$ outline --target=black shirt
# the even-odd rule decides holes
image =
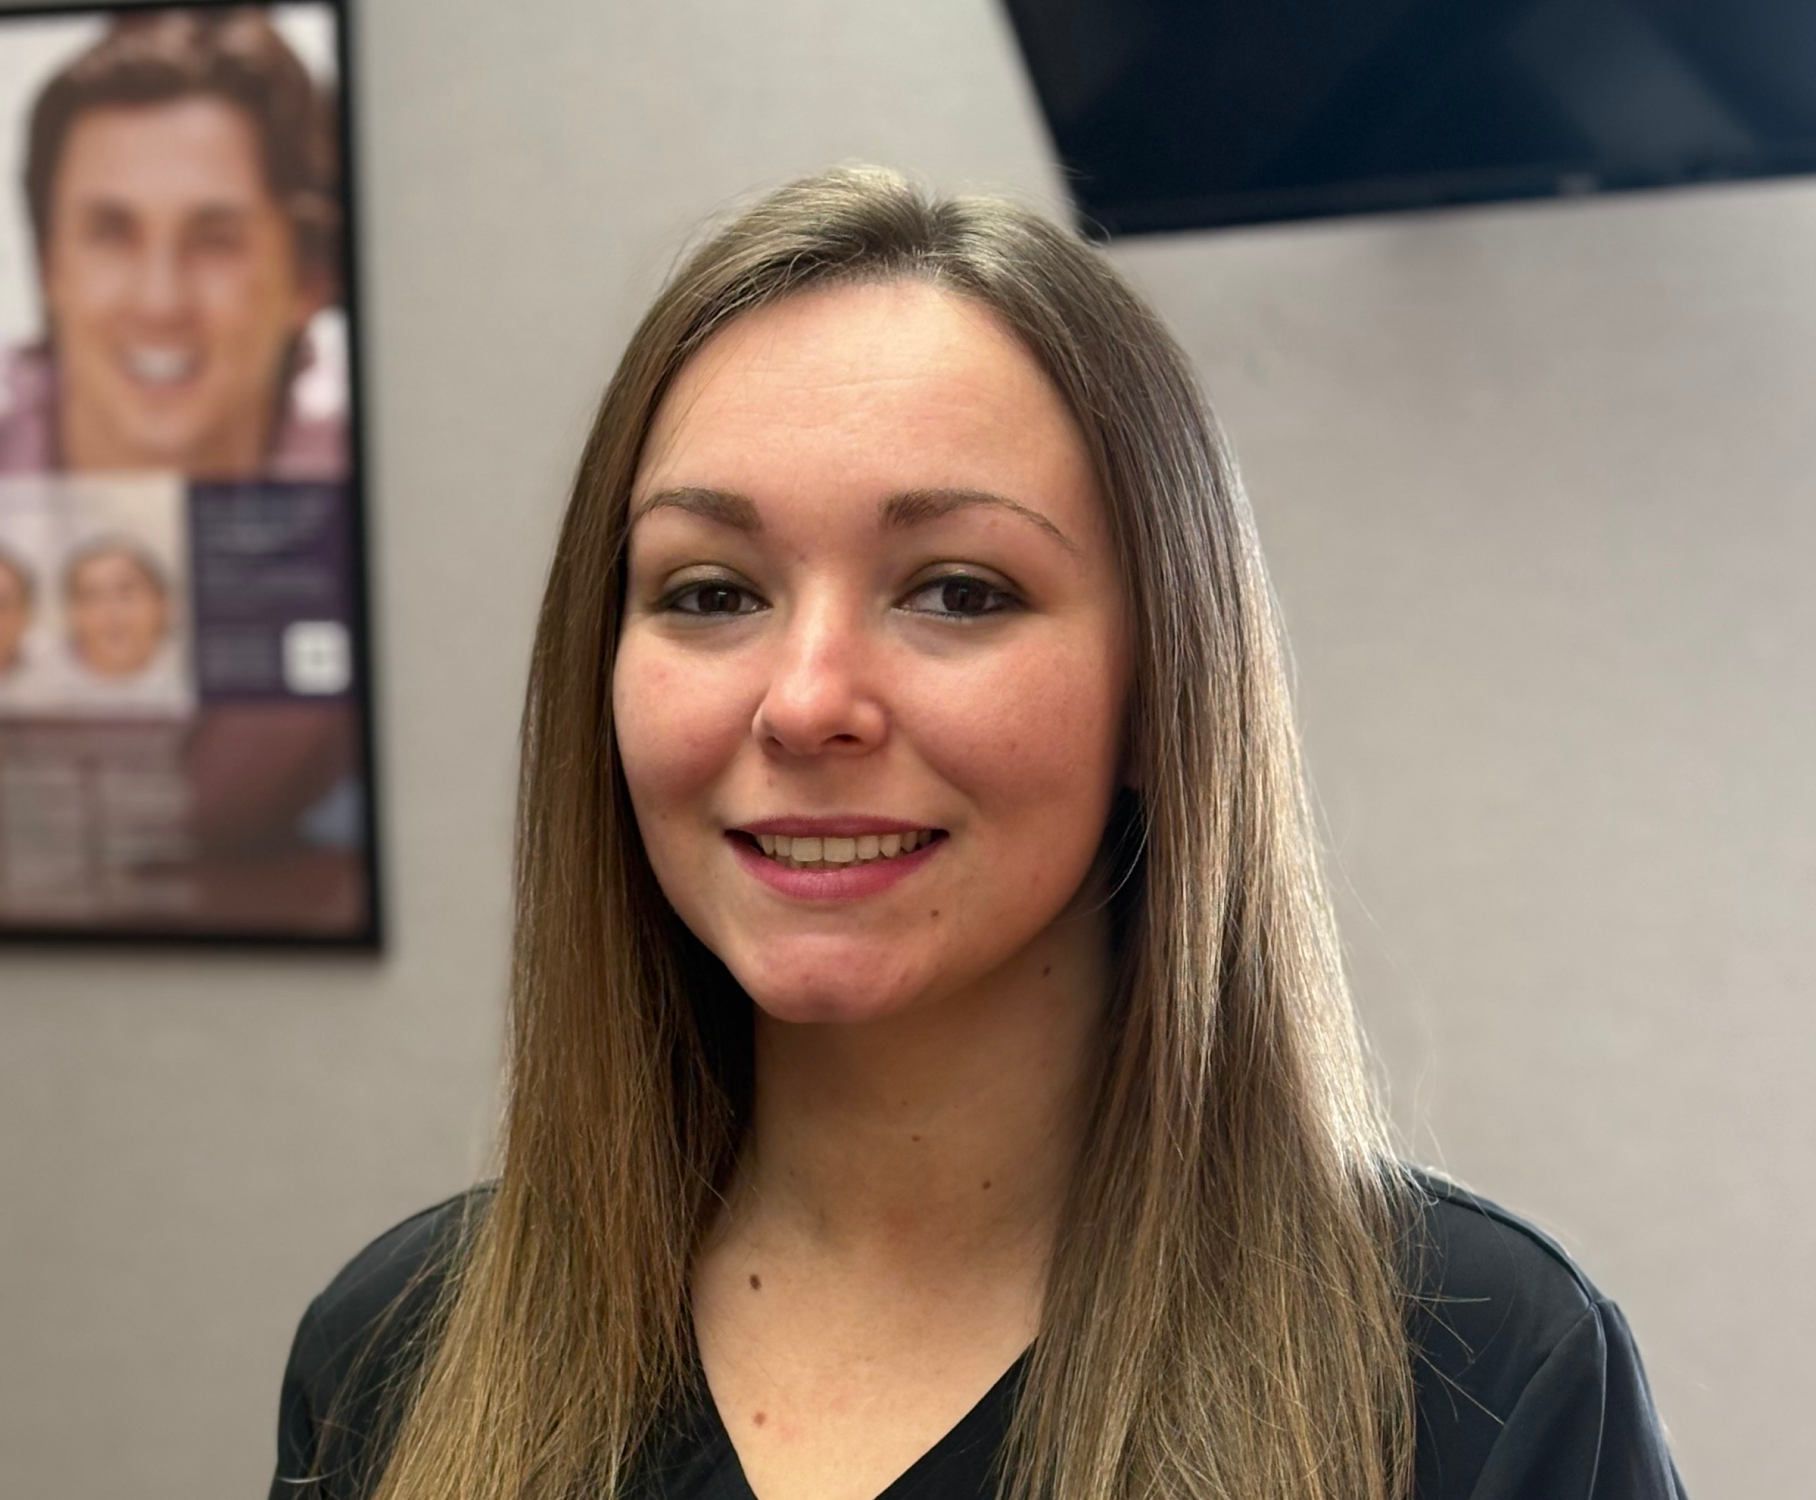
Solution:
[[[1420,1281],[1410,1314],[1418,1408],[1416,1500],[1682,1500],[1683,1490],[1669,1456],[1630,1331],[1622,1317],[1548,1237],[1496,1205],[1436,1179],[1420,1179],[1426,1189]],[[358,1456],[358,1435],[376,1431],[381,1393],[399,1378],[407,1340],[436,1295],[433,1267],[460,1219],[463,1199],[456,1199],[408,1219],[362,1251],[309,1307],[296,1336],[283,1382],[273,1500],[357,1500],[358,1489],[332,1482],[297,1488],[314,1471],[323,1418],[337,1398],[354,1438],[334,1468]],[[885,1490],[879,1500],[990,1500],[997,1493],[993,1469],[1022,1373],[1019,1362],[940,1441]],[[645,1469],[651,1500],[753,1500],[732,1445],[701,1379],[701,1394]]]

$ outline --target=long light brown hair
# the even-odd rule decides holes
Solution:
[[[1105,1024],[1093,1109],[1011,1430],[1005,1481],[1014,1496],[1397,1500],[1410,1490],[1413,1403],[1400,1262],[1401,1190],[1366,1078],[1319,873],[1270,593],[1236,473],[1183,355],[1146,307],[1092,248],[1037,215],[998,199],[932,199],[892,172],[834,170],[784,187],[730,221],[689,257],[636,330],[594,422],[560,534],[537,631],[523,734],[509,1090],[499,1181],[451,1270],[377,1494],[385,1500],[553,1500],[624,1496],[662,1416],[687,1398],[693,1376],[688,1269],[740,1147],[752,1093],[750,1001],[674,917],[643,854],[614,745],[611,696],[633,478],[657,404],[688,358],[734,317],[802,289],[844,281],[914,277],[987,306],[1020,338],[1070,405],[1098,470],[1130,611],[1135,660],[1130,755],[1135,784],[1106,831],[1119,859],[1116,984]]]

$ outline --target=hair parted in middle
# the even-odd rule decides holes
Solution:
[[[1406,1191],[1368,1082],[1322,884],[1270,591],[1237,475],[1183,353],[1098,252],[1037,214],[1000,198],[935,198],[887,170],[853,167],[793,182],[735,216],[691,253],[636,330],[598,411],[561,528],[536,635],[523,733],[507,1112],[498,1185],[470,1218],[376,1492],[389,1500],[550,1500],[627,1494],[638,1453],[691,1379],[688,1268],[738,1153],[753,1091],[750,1000],[674,916],[644,855],[614,744],[611,691],[634,477],[659,402],[691,355],[736,317],[806,289],[913,278],[986,308],[1030,353],[1068,404],[1097,470],[1126,598],[1132,643],[1131,782],[1105,835],[1120,844],[1115,985],[1103,1022],[1095,1096],[1011,1433],[1005,1483],[1013,1497],[1400,1500],[1410,1491],[1413,1400],[1401,1261]]]

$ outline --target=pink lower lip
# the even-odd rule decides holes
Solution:
[[[940,837],[911,853],[826,869],[794,869],[784,866],[737,835],[727,835],[736,857],[746,870],[778,893],[797,899],[822,900],[849,900],[870,896],[889,889],[923,866],[947,841]]]

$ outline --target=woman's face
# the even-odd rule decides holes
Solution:
[[[88,669],[105,676],[130,676],[148,666],[162,643],[168,626],[168,606],[163,589],[148,575],[144,566],[127,551],[99,551],[78,564],[71,577],[66,606],[75,653]]]
[[[1121,591],[1103,504],[1084,444],[1060,396],[1016,339],[985,309],[915,281],[813,290],[747,314],[717,334],[686,366],[660,406],[634,487],[628,587],[613,681],[617,744],[644,844],[662,888],[682,918],[768,1013],[789,1021],[860,1021],[955,996],[1019,955],[1054,923],[1088,878],[1119,779],[1128,670]]]

